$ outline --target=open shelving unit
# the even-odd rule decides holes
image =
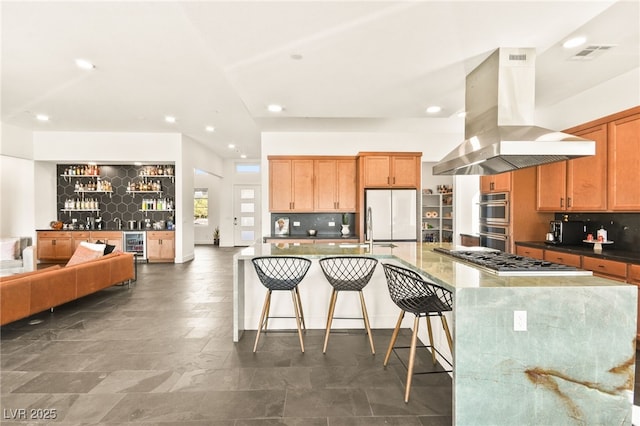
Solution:
[[[422,216],[421,220],[422,226],[422,242],[451,242],[453,239],[453,193],[437,193],[433,194],[422,193],[422,205],[421,210]]]

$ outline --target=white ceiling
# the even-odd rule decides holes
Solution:
[[[498,47],[534,47],[537,51],[536,104],[540,109],[640,66],[640,1],[420,1],[256,1],[38,2],[2,0],[2,122],[35,130],[151,132],[181,132],[207,145],[224,158],[237,158],[243,152],[251,158],[258,157],[261,130],[310,129],[320,131],[342,128],[367,129],[403,127],[410,123],[443,131],[463,132],[463,121],[456,114],[464,109],[464,81],[467,74]],[[568,59],[586,46],[568,50],[560,45],[572,35],[587,35],[587,44],[612,44],[616,47],[588,62]],[[93,71],[82,71],[74,65],[75,58],[87,58],[97,66]],[[265,110],[269,103],[283,104],[285,110],[278,115]],[[424,108],[433,104],[442,106],[442,113],[428,117]],[[50,116],[50,121],[42,124],[33,117],[40,112]],[[178,118],[173,125],[163,121],[166,114]],[[208,124],[216,127],[214,134],[204,131]],[[238,145],[233,151],[227,148],[229,142]]]

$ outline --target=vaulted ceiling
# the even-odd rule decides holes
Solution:
[[[151,132],[180,132],[212,148],[224,158],[258,157],[261,131],[296,129],[324,130],[337,128],[368,129],[410,122],[453,132],[463,132],[463,120],[456,115],[464,109],[464,81],[467,74],[498,47],[536,47],[536,106],[548,106],[640,66],[640,2],[633,1],[559,1],[202,1],[98,2],[90,1],[2,2],[2,122],[35,130]],[[588,37],[585,45],[565,50],[561,43],[576,35]],[[573,57],[590,45],[609,46],[580,61]],[[77,68],[74,62],[78,57],[91,61],[96,67],[88,71]],[[267,105],[274,103],[285,107],[281,113],[268,112]],[[440,113],[428,114],[424,110],[433,104],[443,107]],[[50,119],[41,123],[34,116],[45,113]],[[176,123],[166,123],[164,116],[175,116]]]

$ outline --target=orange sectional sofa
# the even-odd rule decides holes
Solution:
[[[134,279],[134,254],[118,252],[109,254],[94,260],[66,267],[58,265],[31,272],[13,275],[0,278],[0,326],[55,307],[119,283],[128,282]]]

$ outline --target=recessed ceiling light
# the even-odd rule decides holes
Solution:
[[[215,127],[211,126],[206,126],[205,130],[209,132],[213,132],[215,131]]]
[[[440,112],[442,108],[439,106],[429,106],[426,110],[427,113],[436,113]]]
[[[91,70],[95,68],[95,65],[88,61],[84,59],[76,59],[75,62],[78,67],[85,70]]]
[[[271,104],[269,105],[268,106],[268,111],[273,112],[279,112],[283,111],[283,107],[280,105],[275,104]]]
[[[165,116],[165,121],[169,123],[174,123],[176,122],[176,118],[172,116]]]
[[[234,149],[235,147],[235,145],[233,144],[228,144],[228,148],[230,149]]]
[[[247,155],[246,154],[242,154],[239,156],[243,159],[246,159],[247,157]]]
[[[578,36],[570,39],[569,39],[563,43],[563,47],[568,49],[571,48],[577,47],[581,45],[586,42],[586,37],[582,36]]]
[[[134,165],[136,166],[140,166],[143,164],[140,162],[134,162]]]
[[[44,122],[49,121],[49,116],[48,116],[44,114],[37,114],[36,117],[37,120],[40,121]]]
[[[457,117],[461,118],[465,118],[466,116],[466,111],[462,111],[458,113],[457,116]]]

